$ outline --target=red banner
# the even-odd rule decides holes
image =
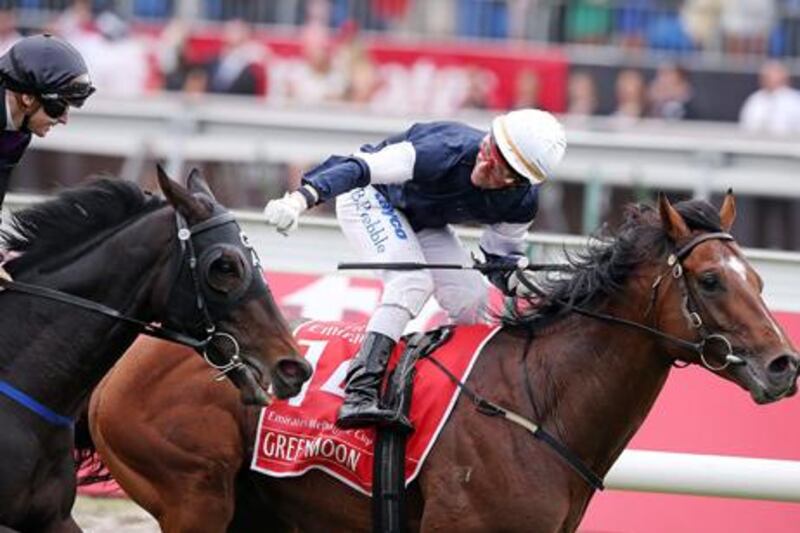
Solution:
[[[364,41],[363,46],[369,57],[379,68],[384,83],[399,84],[396,90],[402,90],[406,98],[421,101],[406,110],[413,112],[453,112],[446,102],[435,108],[431,107],[440,93],[450,90],[459,91],[452,85],[479,83],[488,90],[486,102],[488,108],[502,110],[512,108],[519,91],[530,91],[536,94],[537,107],[558,113],[566,111],[566,88],[568,73],[568,60],[560,49],[506,42],[497,44],[478,44],[445,42],[441,43],[429,42],[411,44],[371,39]],[[266,65],[271,84],[280,83],[281,72],[285,69],[282,62],[303,60],[303,46],[300,36],[281,37],[266,33],[259,36],[259,40],[273,53],[273,69]],[[197,32],[190,41],[189,55],[196,61],[207,61],[217,56],[222,48],[222,36],[218,31]],[[331,42],[329,52],[334,53],[338,44]]]

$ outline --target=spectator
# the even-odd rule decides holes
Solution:
[[[687,72],[683,67],[671,62],[661,63],[657,70],[656,74],[648,89],[648,116],[671,120],[697,119],[693,105],[693,90]]]
[[[94,22],[95,31],[77,30],[73,42],[75,46],[83,55],[92,74],[94,84],[105,97],[135,97],[145,92],[149,79],[150,69],[145,48],[140,40],[131,36],[127,22],[113,11],[104,11],[98,15]],[[120,65],[124,66],[124,75],[120,75]]]
[[[470,37],[508,38],[508,6],[506,1],[500,0],[458,0],[457,8],[458,32],[461,36]]]
[[[369,106],[373,101],[374,96],[380,87],[380,79],[377,67],[365,50],[361,49],[359,51],[352,54],[349,59],[349,70],[348,83],[344,95],[345,100],[352,103],[363,106]]]
[[[721,15],[721,23],[726,52],[737,54],[763,54],[766,50],[769,36],[772,28],[776,21],[776,11],[775,0],[726,0],[723,4]]]
[[[314,104],[329,101],[337,101],[343,99],[347,83],[345,73],[342,69],[333,68],[333,47],[326,27],[315,23],[305,27],[302,37],[303,41],[303,62],[293,65],[288,73],[287,86],[287,92],[290,99],[305,104]]]
[[[460,106],[463,109],[483,110],[491,108],[490,101],[493,79],[490,73],[478,67],[470,67],[465,71],[466,80],[464,96]]]
[[[616,10],[615,23],[615,39],[622,46],[628,48],[641,48],[645,43],[645,34],[656,12],[655,0],[624,0],[618,6]]]
[[[20,33],[17,30],[17,22],[16,11],[13,9],[0,10],[0,55],[5,54],[11,46],[17,42],[21,37]]]
[[[578,117],[587,117],[596,114],[598,109],[598,101],[596,84],[594,79],[590,73],[585,71],[576,71],[570,74],[568,85],[568,114]]]
[[[566,38],[570,42],[593,44],[607,43],[611,28],[611,9],[609,5],[609,0],[569,0],[566,15]]]
[[[681,21],[686,33],[692,41],[694,45],[702,49],[719,49],[720,17],[723,0],[685,0],[680,13]]]
[[[251,27],[240,19],[233,19],[224,24],[224,47],[222,53],[210,66],[208,77],[208,91],[212,93],[246,95],[257,95],[266,93],[266,73],[267,51],[263,45],[253,39]]]
[[[615,85],[615,93],[616,103],[612,116],[618,119],[622,124],[626,124],[634,122],[644,116],[646,107],[645,100],[645,82],[643,76],[640,71],[632,69],[626,69],[619,72]]]
[[[740,112],[740,125],[742,129],[752,132],[760,132],[779,135],[785,135],[800,132],[800,91],[793,89],[790,85],[789,72],[782,63],[775,61],[769,61],[763,65],[760,71],[760,89],[747,98]]]
[[[516,78],[514,100],[512,104],[512,109],[537,108],[539,107],[540,90],[541,86],[539,76],[537,72],[530,67],[519,72]]]
[[[70,6],[62,11],[58,17],[48,25],[48,29],[68,41],[73,43],[84,38],[88,34],[95,34],[94,22],[91,3],[91,0],[74,0]]]

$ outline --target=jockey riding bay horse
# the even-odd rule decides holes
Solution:
[[[745,389],[759,405],[795,394],[799,358],[796,350],[761,298],[762,282],[728,232],[735,218],[734,198],[728,194],[719,212],[706,202],[693,200],[672,205],[662,195],[657,209],[633,205],[613,238],[592,243],[585,252],[571,258],[573,273],[551,278],[543,286],[545,297],[506,314],[502,329],[485,345],[465,385],[479,395],[538,424],[600,480],[606,474],[648,414],[674,365],[697,364]],[[157,519],[165,532],[280,531],[370,531],[370,499],[316,469],[296,478],[268,477],[249,470],[258,410],[240,405],[231,386],[211,384],[208,371],[180,347],[150,340],[138,343],[103,380],[91,397],[90,427],[101,456],[122,488]],[[528,431],[499,417],[485,417],[468,398],[460,397],[416,479],[408,487],[408,516],[412,531],[573,531],[578,527],[595,489],[540,439],[532,439]]]
[[[5,247],[16,257],[4,265],[15,281],[0,281],[0,508],[0,531],[47,532],[80,531],[70,514],[76,491],[73,449],[76,416],[85,409],[91,391],[141,332],[190,346],[241,388],[241,400],[265,404],[270,383],[279,397],[295,395],[310,374],[309,364],[299,355],[295,341],[262,278],[257,258],[232,215],[215,201],[204,180],[195,171],[188,178],[188,189],[171,181],[159,167],[158,181],[167,201],[145,193],[134,183],[108,179],[64,192],[53,199],[14,214],[10,230],[1,232]],[[142,377],[143,394],[159,378],[155,374]],[[174,392],[177,397],[193,384],[180,382]]]

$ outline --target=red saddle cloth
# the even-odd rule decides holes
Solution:
[[[375,428],[342,430],[335,426],[336,415],[344,397],[344,381],[349,362],[356,354],[364,335],[364,324],[352,324],[341,322],[310,322],[303,325],[294,334],[315,372],[297,396],[288,400],[276,400],[268,407],[262,409],[251,468],[270,476],[281,477],[299,476],[311,469],[322,470],[362,493],[371,496],[375,435]],[[407,485],[415,478],[454,406],[460,391],[454,383],[428,359],[417,362],[410,416],[415,429],[409,438],[406,449],[405,479]],[[477,325],[456,327],[450,340],[434,352],[433,356],[463,381],[467,378],[482,349],[500,327]],[[390,368],[394,367],[406,345],[400,342],[390,360]]]

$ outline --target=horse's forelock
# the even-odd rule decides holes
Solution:
[[[703,200],[690,200],[677,203],[674,207],[683,218],[687,225],[691,230],[695,230],[713,232],[718,232],[722,231],[719,211],[709,203]]]

